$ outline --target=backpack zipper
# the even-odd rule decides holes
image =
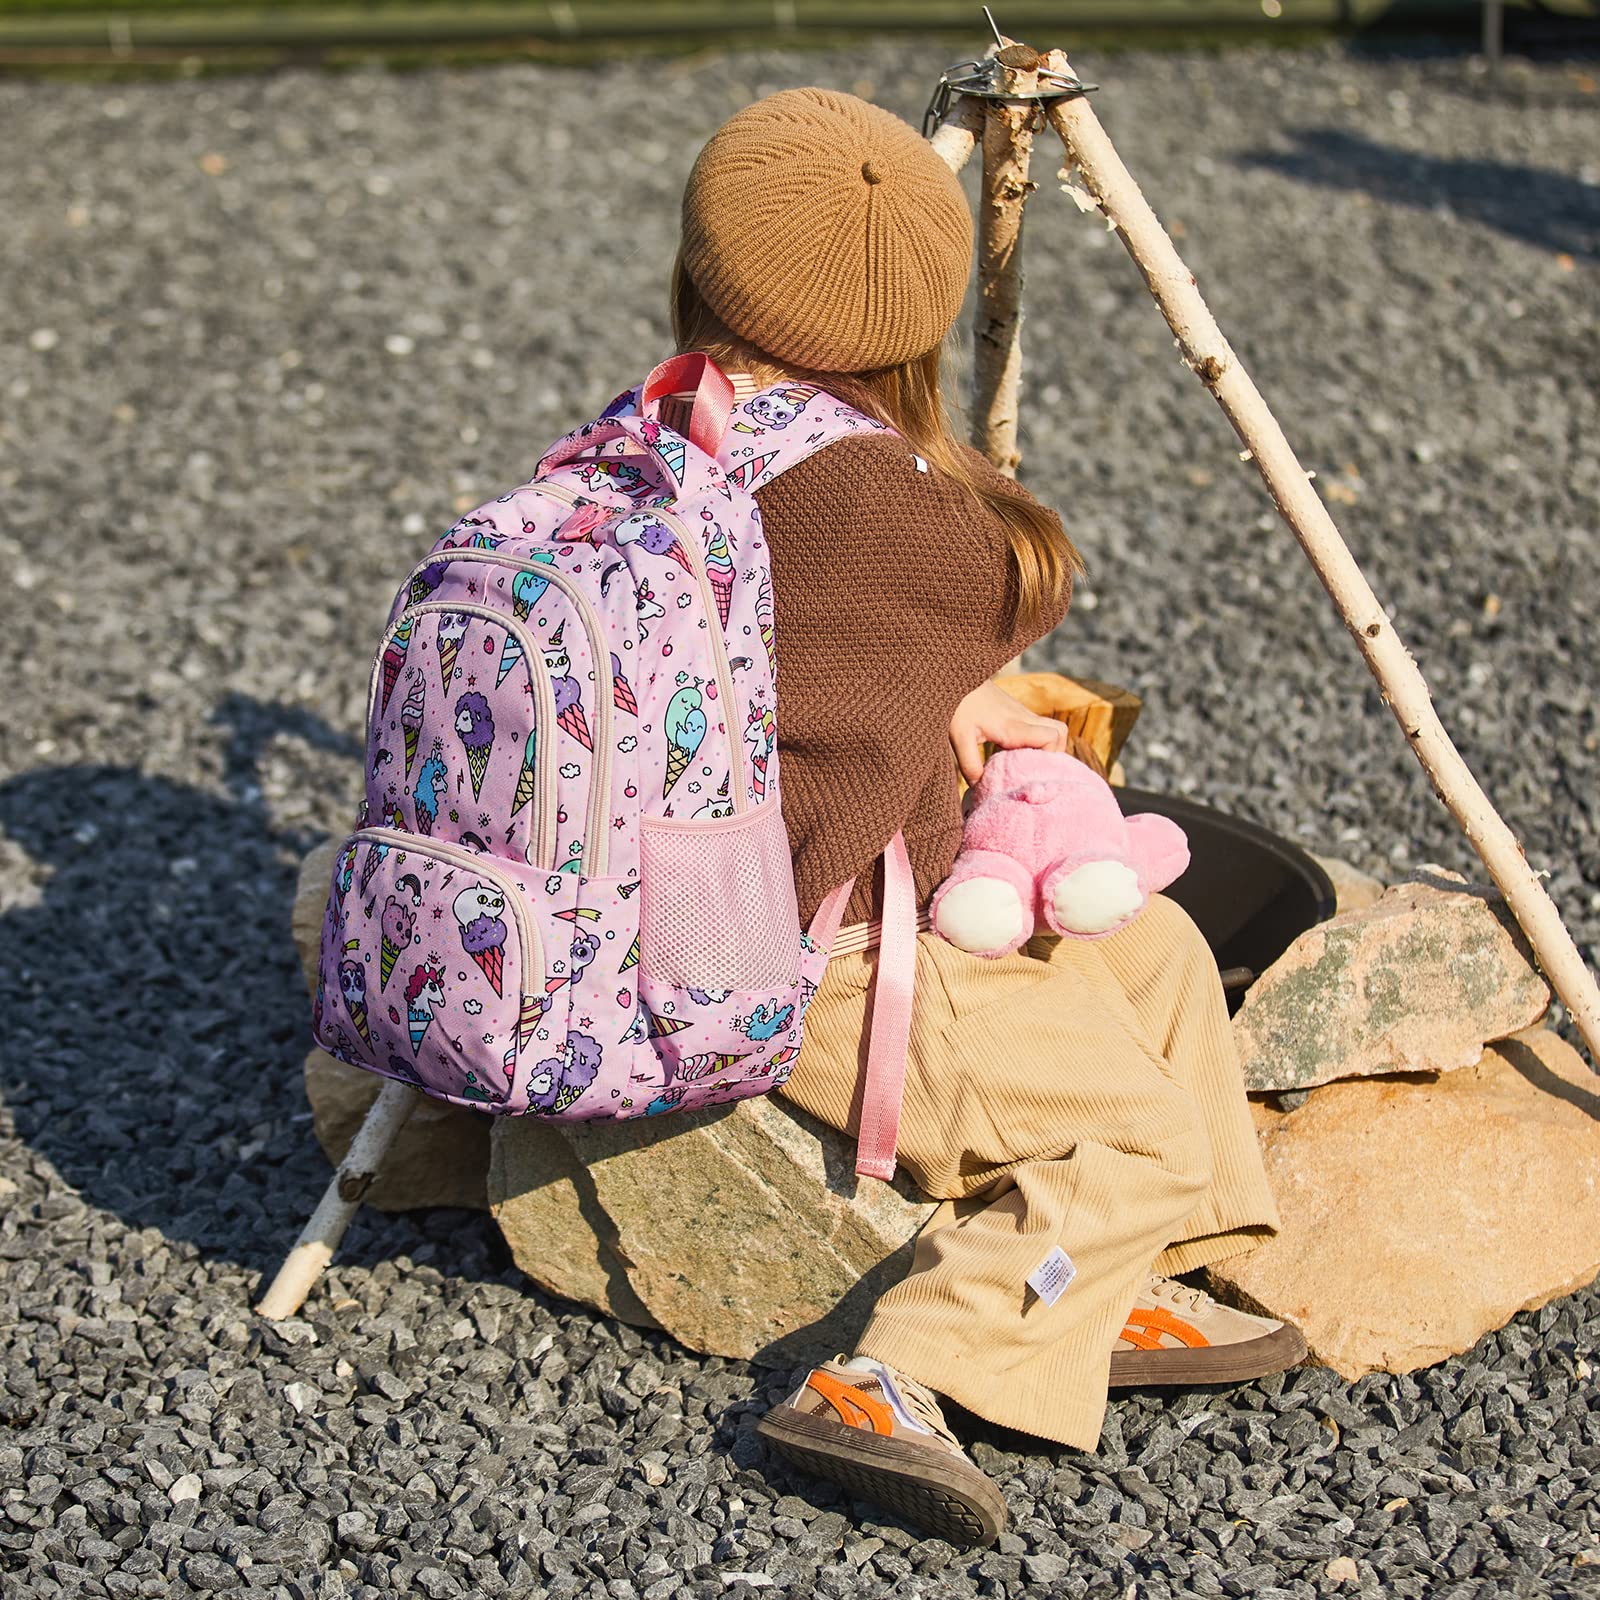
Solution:
[[[730,788],[736,814],[748,810],[743,764],[742,731],[734,727],[736,702],[733,695],[732,676],[723,632],[698,535],[691,532],[681,515],[660,508],[651,508],[649,514],[675,527],[696,576],[706,617],[730,755]]]
[[[589,641],[596,672],[596,702],[594,763],[585,822],[584,852],[581,861],[584,876],[605,876],[609,859],[609,795],[613,727],[614,679],[598,616],[574,580],[544,563],[520,561],[494,550],[455,547],[424,559],[408,574],[401,592],[405,593],[414,577],[426,568],[459,559],[523,570],[554,585],[566,595],[580,618]],[[597,796],[601,815],[596,817]]]
[[[425,602],[404,609],[383,637],[386,644],[403,618],[430,613],[453,613],[480,617],[516,636],[522,648],[526,666],[538,696],[538,738],[536,746],[536,767],[537,811],[533,850],[538,859],[528,862],[547,872],[555,872],[556,822],[555,767],[548,748],[557,727],[553,690],[541,647],[530,632],[515,619],[486,606],[471,603]],[[369,686],[367,726],[372,728],[382,654],[380,648]]]
[[[452,865],[489,879],[499,887],[517,925],[521,944],[523,997],[543,995],[545,980],[544,952],[536,924],[525,913],[522,897],[525,892],[506,872],[487,864],[495,859],[459,846],[389,827],[369,827],[357,831],[352,838],[385,844],[403,851],[434,856]],[[537,982],[535,976],[533,955],[537,956]]]

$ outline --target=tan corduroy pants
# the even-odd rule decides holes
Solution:
[[[1016,955],[992,960],[969,955],[931,934],[919,935],[914,1010],[898,1158],[925,1193],[943,1202],[919,1235],[910,1274],[879,1299],[857,1346],[992,1421],[1067,1445],[1092,1450],[1103,1422],[1111,1350],[1149,1270],[1175,1274],[1236,1253],[1277,1229],[1277,1215],[1259,1156],[1214,959],[1191,919],[1171,901],[1157,895],[1129,927],[1104,940],[1038,937]],[[834,957],[807,1013],[805,1046],[784,1094],[825,1123],[855,1133],[876,950]],[[1057,1246],[1069,1256],[1077,1275],[1053,1305],[1046,1305],[1025,1282]]]

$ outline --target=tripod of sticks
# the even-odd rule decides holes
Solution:
[[[1456,819],[1524,931],[1541,967],[1569,1013],[1595,1063],[1600,1063],[1600,989],[1514,834],[1492,805],[1439,720],[1424,680],[1264,400],[1211,315],[1190,273],[1093,112],[1063,51],[1039,52],[997,34],[997,46],[983,70],[959,78],[930,143],[953,170],[960,171],[981,141],[983,165],[978,236],[979,301],[974,341],[973,441],[998,468],[1014,476],[1022,357],[1022,223],[1036,123],[1050,128],[1064,145],[1070,192],[1084,211],[1099,215],[1117,232],[1176,338],[1184,362],[1218,402],[1254,463],[1278,511],[1310,560],[1440,800]],[[416,1103],[417,1090],[387,1079],[310,1220],[257,1308],[269,1320],[294,1315],[323,1271]]]

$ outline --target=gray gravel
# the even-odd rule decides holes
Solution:
[[[676,196],[693,149],[720,119],[759,92],[807,80],[858,88],[915,117],[943,53],[906,43],[860,55],[701,57],[663,67],[310,76],[121,87],[0,83],[0,566],[8,591],[0,749],[0,985],[6,998],[0,1134],[0,1585],[7,1595],[603,1595],[1217,1595],[1595,1593],[1600,1559],[1600,1420],[1591,1383],[1600,1301],[1591,1290],[1517,1321],[1437,1372],[1352,1385],[1315,1371],[1229,1392],[1118,1400],[1092,1459],[972,1425],[978,1460],[1001,1480],[1017,1527],[992,1553],[958,1555],[769,1462],[750,1430],[785,1376],[702,1358],[526,1290],[476,1215],[363,1216],[304,1321],[270,1330],[247,1307],[325,1179],[297,1086],[307,1027],[286,921],[296,855],[350,815],[364,674],[392,581],[455,509],[524,477],[540,447],[666,350],[662,298]],[[1592,84],[1558,64],[1515,73],[1506,100],[1488,104],[1464,57],[1327,51],[1098,59],[1102,113],[1299,446],[1433,683],[1443,712],[1591,950],[1600,931],[1600,733],[1590,641],[1600,477],[1600,146]],[[1195,792],[1373,867],[1469,857],[1416,771],[1310,575],[1113,243],[1051,193],[1047,161],[1030,234],[1028,475],[1069,513],[1094,577],[1040,660],[1136,685],[1149,703],[1129,763],[1137,782]]]

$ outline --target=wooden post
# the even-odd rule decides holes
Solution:
[[[1600,989],[1515,837],[1486,796],[1440,722],[1423,679],[1266,404],[1210,313],[1191,275],[1084,97],[1054,103],[1047,114],[1093,204],[1112,222],[1175,335],[1184,360],[1221,406],[1260,473],[1278,510],[1303,548],[1360,650],[1439,798],[1457,820],[1525,932],[1541,967],[1573,1019],[1595,1063],[1600,1066]],[[1071,72],[1063,51],[1053,51],[1044,59],[1051,70]]]
[[[974,388],[972,406],[972,442],[1002,473],[1015,478],[1018,463],[1017,424],[1022,354],[1020,338],[1022,315],[1022,236],[1024,203],[1031,187],[1028,176],[1035,106],[992,101],[984,105],[983,170],[978,229],[978,303],[974,336]],[[1007,92],[1032,92],[1037,86],[1038,55],[1027,46],[1008,41],[996,56]]]
[[[388,1152],[417,1103],[418,1092],[402,1082],[386,1079],[314,1212],[257,1308],[258,1314],[270,1320],[281,1320],[298,1312],[341,1241],[366,1192],[377,1175]]]

